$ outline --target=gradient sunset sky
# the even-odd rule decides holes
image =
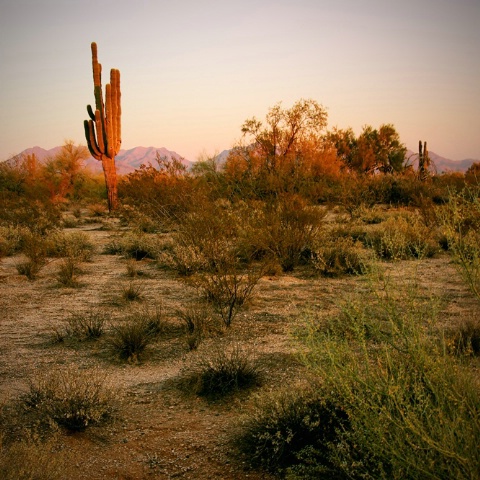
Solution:
[[[328,129],[352,127],[358,135],[362,126],[393,123],[407,147],[416,151],[419,139],[428,141],[430,150],[451,159],[480,158],[480,0],[148,0],[0,0],[0,161],[36,145],[49,149],[69,139],[84,144],[83,120],[87,118],[86,105],[94,103],[90,43],[97,42],[105,83],[113,66],[121,71],[123,149],[139,146],[166,147],[193,161],[202,153],[210,155],[232,147],[240,139],[242,123],[253,115],[262,120],[268,109],[280,100],[285,108],[301,98],[315,99],[329,110]]]

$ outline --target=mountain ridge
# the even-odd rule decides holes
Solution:
[[[176,152],[165,147],[148,147],[138,146],[128,149],[122,149],[116,157],[117,172],[121,175],[127,174],[139,169],[141,165],[150,165],[155,166],[157,163],[157,152],[160,157],[164,157],[181,161],[188,169],[196,162],[186,159]],[[439,155],[434,152],[428,152],[434,166],[433,169],[438,174],[450,171],[465,173],[472,164],[480,161],[479,159],[472,159],[454,160],[448,159]],[[62,147],[58,146],[47,150],[38,146],[24,149],[18,156],[35,154],[40,162],[48,158],[56,155]],[[102,172],[101,162],[97,161],[93,157],[89,157],[84,163],[85,167],[96,173]],[[407,163],[413,165],[416,169],[418,166],[418,153],[411,150],[407,150],[406,157]],[[220,164],[223,164],[228,156],[230,150],[223,150],[217,157]]]

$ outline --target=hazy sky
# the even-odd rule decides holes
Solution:
[[[252,116],[263,119],[268,109],[280,100],[285,108],[301,98],[313,98],[328,108],[328,127],[351,128],[358,134],[364,124],[378,127],[383,123],[393,123],[406,146],[416,151],[419,139],[428,141],[431,150],[450,159],[480,158],[480,0],[85,0],[0,0],[0,161],[35,145],[49,149],[69,139],[84,145],[83,120],[87,118],[86,104],[94,104],[90,43],[96,40],[105,84],[111,67],[121,70],[123,149],[139,146],[166,147],[193,161],[202,153],[210,155],[232,147],[241,137],[241,124]]]

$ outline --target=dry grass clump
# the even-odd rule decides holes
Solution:
[[[237,343],[226,345],[217,343],[214,347],[207,352],[203,352],[199,353],[189,377],[189,384],[197,395],[204,397],[210,400],[218,400],[233,393],[259,385],[261,377],[261,369],[257,364],[251,351]]]
[[[180,309],[176,311],[177,316],[185,324],[186,336],[186,342],[189,350],[196,350],[205,337],[217,334],[220,329],[213,311],[208,303],[201,303],[199,302]]]
[[[107,338],[107,342],[113,355],[123,360],[134,363],[140,361],[144,355],[147,348],[163,330],[163,318],[160,310],[156,309],[155,313],[150,313],[147,308],[142,311],[138,311],[128,316],[124,322],[118,325],[112,327],[111,335]]]
[[[50,371],[37,373],[34,378],[30,379],[28,392],[21,397],[21,402],[25,410],[44,424],[49,424],[60,427],[72,432],[85,430],[89,426],[102,423],[113,415],[116,409],[115,392],[107,386],[105,376],[97,369],[81,370],[74,366],[56,367]]]

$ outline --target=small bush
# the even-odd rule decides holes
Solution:
[[[414,258],[428,258],[434,256],[438,251],[438,244],[433,237],[431,230],[424,225],[418,216],[391,216],[384,222],[378,225],[374,225],[373,228],[366,232],[365,242],[366,246],[372,248],[379,257],[388,260],[398,260]]]
[[[104,249],[104,253],[109,254],[119,254],[128,258],[132,258],[136,260],[151,259],[156,259],[162,249],[162,244],[156,235],[149,235],[141,233],[129,232],[123,236],[114,238]]]
[[[59,284],[61,286],[69,288],[76,288],[80,286],[80,284],[77,278],[79,271],[78,261],[75,258],[69,257],[62,260],[59,267],[56,277]]]
[[[95,252],[95,248],[88,235],[84,232],[74,232],[68,233],[66,232],[56,231],[49,234],[46,238],[46,242],[47,254],[52,257],[67,257],[74,258],[82,262],[91,260],[91,258]]]
[[[202,354],[197,361],[194,370],[192,378],[194,382],[194,390],[197,395],[213,400],[219,399],[237,391],[246,389],[259,384],[261,374],[259,368],[253,361],[251,352],[235,344],[236,345],[226,346],[218,345],[207,354]]]
[[[480,319],[473,319],[468,319],[462,322],[454,329],[449,329],[446,333],[447,344],[451,353],[459,355],[467,355],[480,356]]]
[[[356,275],[364,274],[368,272],[370,267],[370,260],[367,252],[350,237],[338,237],[336,238],[328,238],[318,241],[319,246],[314,248],[312,254],[310,262],[314,269],[323,275],[328,276],[336,276],[345,274]]]
[[[21,250],[27,259],[26,261],[20,263],[16,265],[17,270],[21,275],[25,275],[30,280],[34,280],[40,271],[47,263],[47,250],[44,237],[37,233],[27,230],[23,232],[21,240]]]
[[[192,279],[192,283],[200,290],[202,294],[213,306],[217,310],[226,326],[229,327],[237,314],[251,296],[255,287],[260,279],[263,275],[263,268],[258,271],[252,271],[242,274],[236,271],[219,271],[210,273],[206,272],[197,276]]]
[[[250,413],[243,426],[241,433],[235,438],[235,443],[252,467],[260,467],[272,473],[284,473],[289,469],[298,472],[308,458],[315,461],[309,470],[317,475],[301,476],[297,478],[337,478],[330,460],[331,452],[339,444],[340,432],[349,429],[349,419],[341,404],[322,397],[316,389],[301,387],[292,387],[288,390],[282,390],[258,398],[254,412]]]
[[[57,368],[45,373],[40,373],[30,380],[29,390],[22,398],[22,403],[27,411],[34,413],[38,419],[46,424],[51,422],[72,432],[84,430],[91,425],[100,423],[111,417],[115,410],[114,393],[105,386],[105,377],[96,370],[91,369],[83,371],[73,367]]]
[[[176,312],[179,318],[184,322],[186,330],[186,338],[187,344],[190,350],[197,349],[199,345],[205,336],[217,330],[215,327],[213,313],[209,305],[203,303],[199,303],[187,307]]]

